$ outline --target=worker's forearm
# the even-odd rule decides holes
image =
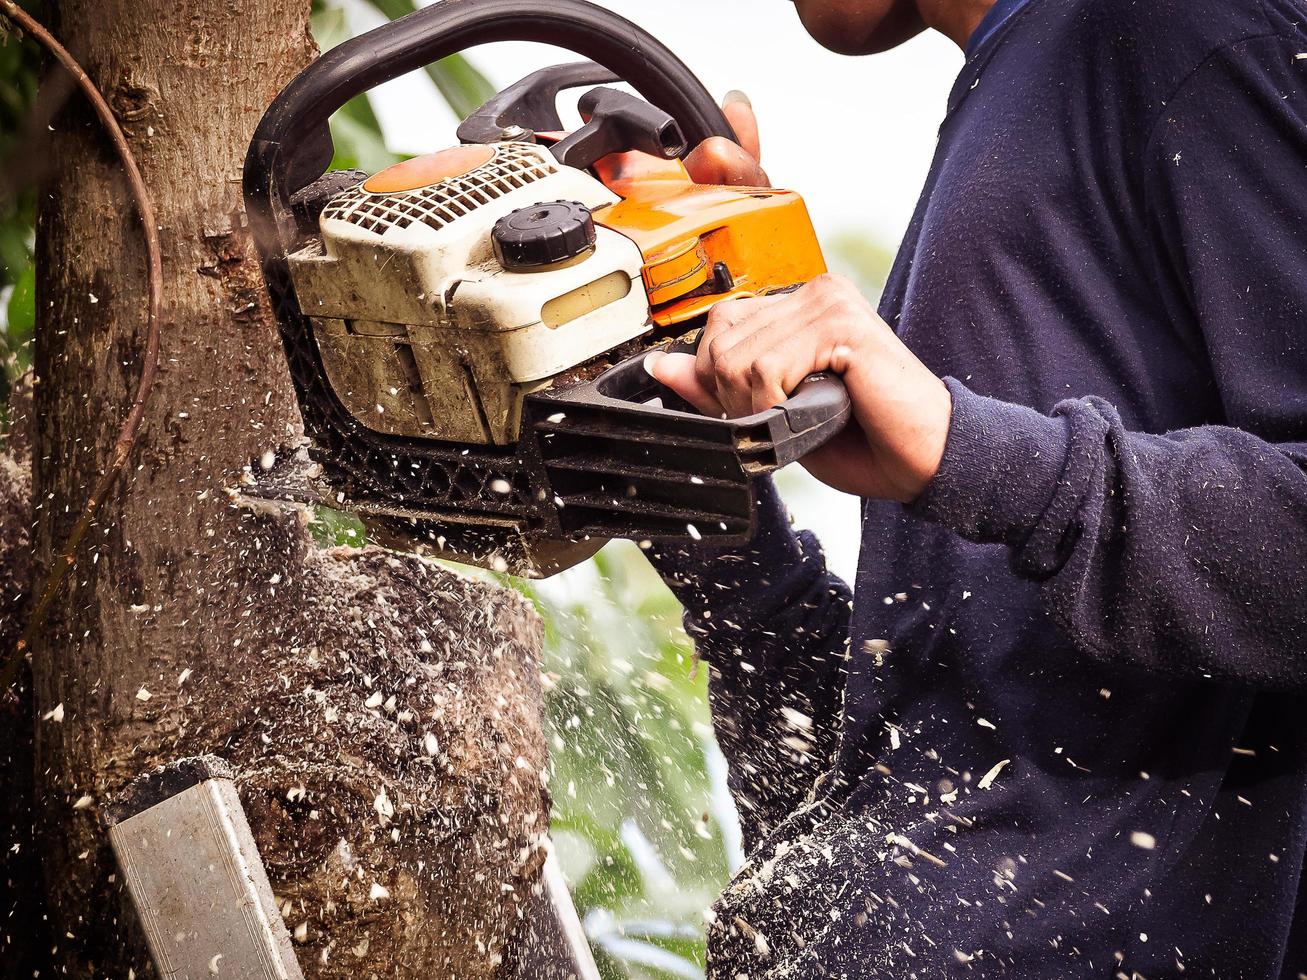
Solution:
[[[1096,657],[1172,672],[1283,687],[1307,687],[1307,493],[1307,444],[1272,444],[1234,428],[1207,426],[1159,436],[1128,432],[1111,406],[1095,398],[1065,402],[1049,417],[1019,406],[978,396],[950,379],[955,405],[954,422],[939,474],[911,511],[977,541],[1009,544],[1017,573],[1041,583],[1045,606],[1079,648]]]

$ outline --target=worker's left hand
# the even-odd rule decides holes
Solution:
[[[844,432],[801,462],[818,478],[837,489],[860,496],[910,502],[916,499],[939,470],[951,422],[952,402],[948,389],[899,339],[848,279],[826,274],[788,295],[720,303],[712,309],[696,356],[685,354],[652,355],[646,366],[655,377],[707,415],[743,417],[781,404],[807,375],[828,370],[842,376],[852,402],[854,418]]]
[[[759,127],[751,102],[743,92],[735,90],[726,95],[722,105],[723,113],[738,137],[739,143],[720,137],[710,138],[693,149],[684,161],[691,179],[700,184],[763,187],[770,186],[770,180],[761,165],[761,149]]]
[[[687,174],[695,183],[739,187],[768,187],[769,179],[762,167],[758,123],[748,97],[739,91],[733,91],[726,96],[721,110],[738,137],[739,142],[720,137],[712,137],[696,146],[683,160]],[[665,160],[637,151],[628,151],[610,156],[603,161],[604,179],[609,183],[639,178],[644,172],[664,170]]]

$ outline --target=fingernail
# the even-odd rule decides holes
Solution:
[[[723,106],[734,104],[743,104],[751,108],[753,107],[750,99],[747,94],[738,89],[729,91],[725,96],[723,102]]]
[[[654,350],[647,355],[642,363],[645,370],[649,375],[657,380],[657,376],[655,372],[655,367],[663,358],[667,356],[667,351],[663,350]]]

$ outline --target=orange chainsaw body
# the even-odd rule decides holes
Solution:
[[[664,160],[631,152],[608,158],[596,165],[598,176],[622,201],[595,213],[595,222],[634,240],[645,260],[642,275],[656,325],[669,328],[703,316],[717,303],[757,295],[809,281],[827,270],[804,200],[796,192],[766,188],[733,187],[694,184],[681,160]],[[720,268],[730,275],[724,282]]]
[[[803,198],[793,191],[756,187],[732,187],[694,183],[682,162],[631,151],[604,158],[595,165],[596,176],[622,201],[594,212],[594,222],[634,241],[644,258],[642,277],[649,300],[653,323],[668,329],[704,316],[716,303],[753,296],[802,283],[828,271]],[[420,157],[394,165],[369,179],[364,188],[374,192],[410,191],[474,169],[486,162],[484,146],[463,146]]]

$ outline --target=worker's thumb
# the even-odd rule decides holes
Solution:
[[[723,112],[737,135],[739,144],[756,162],[761,163],[762,158],[758,123],[752,104],[747,95],[739,90],[730,91],[723,101]]]
[[[722,137],[712,137],[695,148],[686,158],[684,162],[691,179],[700,184],[732,186],[764,187],[769,185],[769,179],[758,163],[742,146]]]
[[[693,355],[682,353],[669,353],[662,351],[653,351],[644,360],[645,370],[658,382],[670,389],[705,415],[721,418],[725,413],[715,394],[707,390],[700,381],[695,370],[696,360]]]

